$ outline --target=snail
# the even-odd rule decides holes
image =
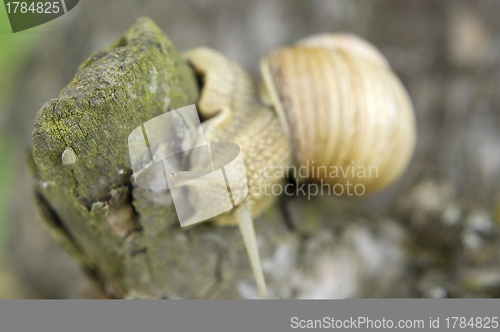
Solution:
[[[259,86],[246,71],[217,51],[207,48],[197,48],[184,53],[184,58],[191,64],[203,85],[197,109],[204,120],[202,125],[208,142],[231,142],[240,145],[246,166],[248,182],[254,189],[243,202],[232,210],[214,218],[213,222],[220,225],[239,225],[247,250],[261,298],[268,297],[252,220],[274,201],[261,190],[266,183],[271,185],[285,181],[279,177],[265,177],[262,171],[248,166],[258,164],[260,169],[280,167],[286,169],[295,164],[312,171],[307,181],[316,181],[336,185],[353,183],[363,186],[368,193],[380,190],[391,184],[402,174],[409,162],[415,146],[415,121],[412,105],[408,94],[382,54],[373,46],[359,37],[343,34],[322,34],[307,38],[291,46],[272,51],[262,59],[260,70],[265,84]],[[376,176],[362,176],[349,170],[343,177],[331,176],[331,167],[375,168]]]

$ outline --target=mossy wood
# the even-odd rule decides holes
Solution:
[[[56,238],[77,258],[82,266],[104,284],[108,295],[119,297],[126,296],[162,297],[169,293],[166,289],[170,275],[166,270],[172,260],[177,260],[186,243],[186,236],[180,231],[173,207],[166,194],[150,197],[148,192],[137,188],[132,194],[131,173],[127,140],[131,131],[145,122],[169,110],[195,103],[198,97],[196,79],[190,67],[184,62],[171,42],[153,22],[147,19],[139,19],[125,34],[108,48],[95,53],[81,65],[74,78],[62,91],[59,97],[48,101],[38,113],[33,134],[34,149],[33,156],[36,166],[37,188],[42,214],[56,234]]]

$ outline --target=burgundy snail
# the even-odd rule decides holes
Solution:
[[[266,167],[304,166],[318,170],[323,167],[328,172],[317,172],[307,180],[328,183],[333,185],[351,183],[363,185],[367,193],[383,189],[398,179],[406,168],[413,154],[416,138],[414,113],[409,96],[401,82],[391,69],[385,57],[372,45],[357,36],[345,34],[323,34],[307,38],[291,46],[274,50],[262,59],[261,69],[264,85],[259,86],[246,71],[216,51],[206,48],[198,48],[184,53],[184,57],[192,66],[203,83],[202,93],[198,103],[198,110],[202,118],[205,135],[208,142],[233,142],[240,146],[245,161],[248,183],[253,188],[244,202],[232,210],[213,218],[216,224],[225,225],[238,224],[242,233],[259,291],[262,299],[268,296],[260,260],[252,218],[261,213],[273,200],[262,191],[265,182],[270,185],[284,180],[277,178],[266,178],[260,170]],[[329,176],[331,167],[376,167],[376,176],[358,176],[350,172],[339,177]],[[260,169],[252,168],[252,164],[259,165]]]

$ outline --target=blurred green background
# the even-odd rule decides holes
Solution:
[[[15,285],[14,277],[8,272],[5,260],[5,254],[9,232],[11,229],[11,215],[16,212],[9,208],[13,195],[15,183],[16,166],[18,159],[22,156],[22,151],[25,147],[13,137],[5,130],[6,106],[9,94],[12,93],[13,87],[12,83],[16,75],[22,67],[34,46],[37,41],[37,32],[41,30],[39,26],[28,31],[14,34],[12,33],[6,10],[4,5],[0,5],[0,128],[3,128],[0,132],[0,298],[5,298],[16,297],[20,295]]]

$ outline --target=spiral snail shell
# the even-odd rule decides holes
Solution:
[[[261,71],[269,97],[276,110],[284,128],[292,142],[295,158],[299,166],[307,166],[309,177],[316,181],[332,184],[341,183],[363,184],[367,193],[379,190],[393,183],[404,171],[413,153],[415,142],[415,122],[413,108],[408,94],[382,54],[372,45],[357,36],[345,34],[322,34],[307,38],[291,46],[272,51],[261,61]]]

